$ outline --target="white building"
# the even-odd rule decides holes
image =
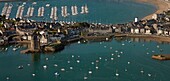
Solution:
[[[132,27],[131,29],[131,33],[134,33],[134,29]]]
[[[139,34],[139,29],[137,27],[134,31],[134,33]]]
[[[168,31],[164,31],[164,35],[169,36],[169,32]]]
[[[143,28],[141,28],[140,31],[141,34],[144,34],[145,33],[145,29]]]

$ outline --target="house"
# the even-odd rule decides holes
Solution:
[[[47,43],[47,38],[44,37],[46,36],[42,35],[40,39],[40,43],[43,44],[47,44],[48,42]]]
[[[134,33],[134,29],[132,27],[131,29],[131,33]]]
[[[137,27],[134,31],[135,34],[139,34],[139,29]]]
[[[169,32],[165,30],[164,33],[165,36],[169,36]]]
[[[146,34],[151,35],[151,33],[150,29],[146,29],[145,35]]]
[[[115,30],[115,33],[121,33],[121,27],[117,27]]]
[[[159,29],[157,32],[157,35],[159,35],[163,34],[163,30]]]
[[[144,34],[145,33],[145,29],[143,28],[141,28],[140,31],[141,34]]]

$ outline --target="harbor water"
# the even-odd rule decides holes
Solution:
[[[33,4],[33,1],[23,2],[11,2],[11,3],[13,6],[12,11],[10,15],[10,18],[15,18],[19,6],[23,5],[24,7],[23,16],[24,18],[27,14],[28,8],[30,7],[34,7],[34,10],[33,17],[27,19],[31,19],[39,21],[51,21],[50,17],[51,7],[57,7],[58,21],[80,21],[98,23],[104,23],[108,24],[113,23],[111,24],[118,23],[122,23],[126,22],[133,21],[135,17],[138,17],[140,19],[149,14],[153,13],[156,9],[156,7],[152,5],[148,4],[144,4],[133,2],[129,0],[63,0],[38,0],[38,1],[36,0],[36,4]],[[63,6],[67,6],[67,11],[70,15],[69,15],[66,17],[62,17],[61,14],[61,7]],[[36,16],[38,15],[38,9],[39,7],[43,7],[45,8],[44,12],[44,16],[40,18]],[[87,4],[89,13],[87,14],[81,14],[81,6],[82,6]],[[71,6],[75,6],[76,5],[78,10],[78,14],[76,15],[71,15],[71,10]],[[0,14],[4,6],[5,2],[1,2],[0,5]],[[49,7],[46,7],[47,4],[50,4]]]
[[[18,46],[12,45],[13,46],[0,47],[0,81],[87,81],[146,81],[169,81],[170,77],[169,78],[170,72],[170,61],[159,61],[151,59],[151,56],[155,54],[169,54],[170,52],[169,47],[170,49],[170,44],[166,43],[160,43],[152,41],[146,41],[139,39],[132,39],[118,40],[113,38],[113,40],[109,41],[94,42],[80,43],[74,43],[66,46],[64,50],[56,53],[52,53],[44,54],[45,53],[37,54],[20,54],[20,51],[27,48],[22,46]],[[36,11],[34,11],[37,15],[38,8],[44,6],[45,8],[45,15],[43,19],[35,17],[30,18],[33,19],[43,21],[50,21],[50,12],[51,8],[45,6],[48,2],[51,6],[55,6],[60,7],[64,5],[69,7],[69,9],[73,5],[77,5],[79,10],[82,5],[88,4],[89,14],[79,14],[75,16],[70,15],[65,18],[61,16],[61,9],[59,8],[58,16],[58,20],[71,21],[86,21],[90,22],[113,23],[122,23],[126,22],[133,21],[134,17],[138,17],[141,18],[145,16],[154,12],[156,8],[149,4],[143,4],[129,1],[125,0],[55,0],[37,1],[37,5],[33,5]],[[10,16],[11,18],[15,18],[18,7],[19,4],[23,4],[23,2],[10,2],[13,6],[11,15]],[[26,16],[28,8],[32,2],[26,2],[24,12]],[[1,12],[3,7],[5,2],[0,2],[0,10]],[[71,13],[69,10],[68,8],[68,12]]]

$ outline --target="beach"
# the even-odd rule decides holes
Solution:
[[[147,16],[142,19],[143,20],[147,19],[148,20],[152,18],[153,14],[159,14],[163,12],[163,11],[167,11],[170,7],[170,1],[160,0],[137,0],[140,2],[145,3],[149,3],[155,5],[157,7],[157,11],[154,12],[156,13],[153,13]]]

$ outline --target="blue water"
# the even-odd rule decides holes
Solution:
[[[159,43],[152,41],[141,41],[139,42],[131,41],[131,39],[120,41],[114,39],[109,42],[89,42],[86,44],[80,44],[76,43],[66,46],[64,50],[60,52],[56,53],[44,54],[20,54],[21,49],[22,51],[26,47],[22,47],[14,51],[12,50],[15,46],[0,47],[0,81],[86,81],[84,80],[91,81],[169,81],[170,77],[169,78],[170,72],[170,61],[159,61],[151,59],[151,56],[155,54],[170,54],[170,49],[169,51],[170,45],[167,43]],[[41,6],[45,6],[45,4],[49,3],[53,6],[61,7],[63,5],[71,6],[72,5],[83,6],[81,5],[87,4],[89,8],[89,14],[80,14],[76,16],[70,16],[66,18],[61,17],[60,10],[59,8],[59,20],[70,21],[86,21],[90,22],[113,23],[122,23],[126,22],[131,21],[136,17],[142,18],[147,15],[153,13],[156,9],[155,7],[149,4],[144,4],[122,0],[118,1],[114,0],[54,0],[50,0],[48,1],[37,1],[37,5],[33,5],[37,9]],[[15,6],[12,10],[11,18],[15,18],[17,8],[17,4],[23,2],[10,2]],[[50,21],[49,16],[50,9],[46,8],[46,13],[45,20]],[[28,2],[25,6],[24,15],[26,14],[27,9],[32,2]],[[0,2],[0,12],[4,6],[4,2]],[[25,67],[22,69],[18,69],[19,64]],[[30,19],[42,20],[42,19],[34,17]],[[47,69],[42,68],[46,64]],[[56,71],[59,75],[57,76],[55,75]],[[61,71],[64,67],[65,71]],[[161,48],[164,51],[160,51]],[[32,76],[33,73],[36,76]],[[37,14],[37,11],[34,13]],[[4,50],[7,48],[7,51]],[[91,74],[88,72],[92,72]]]
[[[45,16],[44,18],[40,18],[34,17],[28,19],[33,19],[39,21],[51,21],[50,17],[49,19],[50,9],[51,11],[50,7],[45,7],[46,4],[49,3],[51,4],[51,7],[56,6],[57,6],[58,10],[58,17],[59,17],[58,21],[79,21],[103,23],[109,24],[112,23],[122,23],[130,21],[133,21],[135,17],[139,17],[140,19],[149,14],[153,13],[156,9],[156,7],[152,5],[148,4],[144,4],[133,2],[129,0],[38,0],[37,3],[37,5],[32,5],[32,3],[31,1],[26,3],[24,11],[24,17],[26,14],[29,6],[33,6],[35,9],[34,16],[37,16],[38,12],[38,7],[40,7],[44,6],[45,8]],[[71,15],[66,18],[62,17],[61,14],[61,6],[68,6],[68,13],[72,14],[71,13],[71,6],[74,6],[72,5],[77,5],[79,14],[75,16],[73,16]],[[18,4],[22,4],[24,2],[11,2],[13,5],[12,13],[10,17],[13,18],[15,18],[18,7],[17,3]],[[86,4],[87,4],[89,9],[89,13],[87,14],[80,14],[81,10],[81,6],[85,5]],[[4,2],[1,2],[0,5],[0,12],[4,5]]]
[[[12,50],[13,46],[8,47],[8,51],[1,51],[0,54],[0,80],[2,81],[6,81],[6,77],[9,77],[9,81],[57,81],[84,81],[84,77],[87,77],[86,81],[167,81],[170,79],[169,75],[170,69],[170,65],[169,61],[159,61],[151,59],[151,56],[155,54],[168,54],[170,51],[169,49],[170,45],[166,43],[148,42],[140,41],[142,42],[133,42],[133,41],[130,43],[131,40],[117,41],[113,39],[111,42],[90,42],[86,44],[81,44],[75,43],[68,46],[62,51],[57,53],[45,54],[20,54],[20,50],[24,49],[19,48],[16,52]],[[19,64],[24,66],[24,68],[22,69],[18,69]],[[47,69],[42,68],[45,65],[47,65]],[[55,73],[56,72],[60,75],[56,76],[55,77]],[[64,70],[66,71],[61,71],[62,68],[66,69]],[[89,71],[92,71],[92,74],[89,74]],[[160,49],[164,49],[161,53]],[[58,66],[56,67],[53,65],[57,64]],[[33,77],[32,75],[34,72],[35,76]],[[120,76],[116,76],[116,73],[120,74],[118,75]],[[78,64],[77,60],[81,61]],[[98,69],[95,69],[97,65]],[[70,67],[74,67],[71,70]],[[159,46],[159,48],[156,47]]]

